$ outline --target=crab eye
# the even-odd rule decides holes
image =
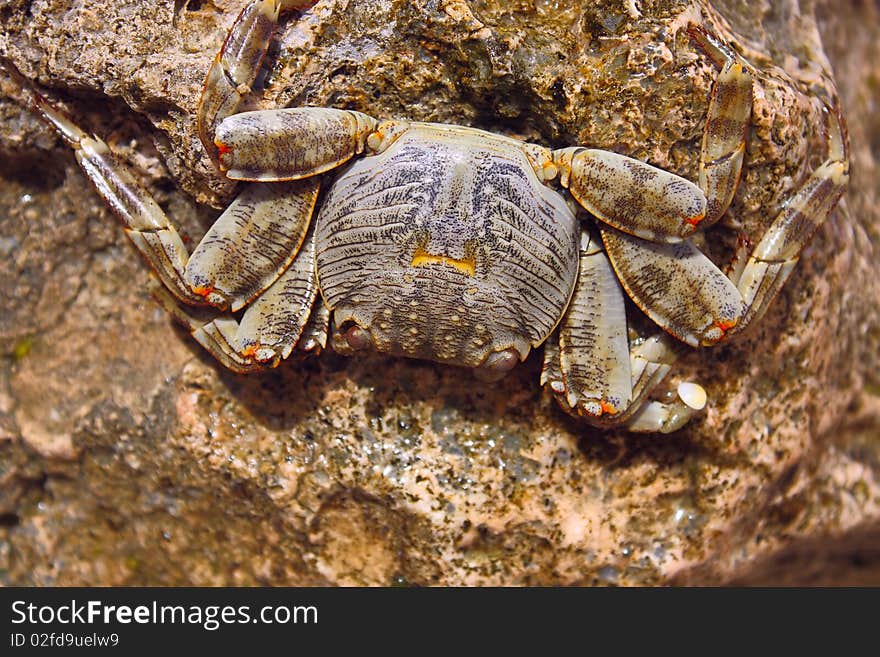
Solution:
[[[350,347],[355,350],[362,350],[367,348],[371,345],[371,341],[369,333],[357,325],[353,325],[343,331],[343,334]]]

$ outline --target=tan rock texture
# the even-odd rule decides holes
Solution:
[[[143,293],[150,275],[61,142],[17,100],[16,85],[0,72],[0,574],[0,583],[24,585],[258,584],[433,585],[812,583],[880,584],[880,417],[877,157],[880,153],[880,11],[872,2],[741,2],[517,0],[322,0],[301,18],[284,22],[258,104],[350,107],[378,116],[462,123],[556,146],[589,144],[638,157],[693,179],[713,68],[686,37],[687,21],[701,20],[726,37],[761,71],[743,181],[728,218],[706,237],[706,248],[720,263],[728,258],[739,230],[755,237],[823,154],[823,120],[811,95],[831,95],[835,78],[852,138],[852,190],[816,238],[765,319],[729,345],[687,354],[675,374],[704,383],[711,400],[706,414],[672,436],[641,436],[596,430],[565,416],[538,386],[540,359],[535,355],[499,384],[482,384],[460,369],[372,355],[293,361],[263,375],[235,376],[214,362]],[[0,5],[0,55],[127,159],[194,244],[234,191],[211,167],[195,134],[194,113],[207,67],[244,2],[240,0],[187,1],[11,0]]]

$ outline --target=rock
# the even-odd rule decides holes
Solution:
[[[707,414],[672,436],[639,436],[593,429],[566,417],[538,387],[540,360],[535,356],[490,387],[457,369],[373,355],[293,361],[263,375],[235,376],[212,361],[145,295],[148,273],[57,137],[17,103],[15,83],[0,74],[0,345],[5,356],[0,367],[0,584],[677,584],[816,581],[776,571],[787,553],[839,561],[880,526],[880,337],[878,267],[871,243],[878,243],[877,150],[878,9],[875,4],[818,3],[815,17],[787,1],[778,12],[735,0],[657,3],[503,2],[492,0],[322,0],[299,20],[286,21],[258,105],[333,105],[381,116],[468,124],[555,146],[590,144],[635,156],[693,179],[713,68],[686,37],[686,23],[702,16],[761,70],[743,182],[727,219],[710,233],[705,247],[720,263],[728,258],[739,230],[756,237],[794,187],[822,159],[823,119],[806,90],[831,96],[834,69],[852,140],[853,179],[850,193],[819,234],[764,320],[727,346],[687,354],[674,376],[704,383],[710,398]],[[234,189],[212,169],[196,136],[194,118],[204,74],[243,2],[62,2],[21,0],[0,7],[0,54],[130,161],[191,242],[197,241]]]

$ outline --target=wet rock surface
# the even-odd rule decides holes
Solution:
[[[150,275],[61,142],[18,103],[14,82],[0,74],[0,570],[2,584],[449,584],[880,583],[870,540],[880,524],[880,341],[876,161],[880,148],[878,12],[875,3],[818,3],[815,16],[800,14],[796,3],[623,3],[366,0],[322,0],[300,19],[284,22],[258,105],[333,105],[381,116],[462,123],[556,146],[580,143],[616,150],[693,178],[713,68],[689,41],[684,27],[700,17],[724,35],[761,71],[743,181],[728,218],[707,237],[705,249],[723,263],[741,229],[754,238],[823,154],[820,107],[804,91],[830,95],[832,69],[851,131],[853,175],[850,193],[817,236],[765,319],[729,345],[686,355],[674,375],[703,382],[711,398],[707,414],[671,437],[598,431],[563,415],[538,385],[540,359],[534,355],[499,384],[485,385],[459,369],[374,355],[291,361],[266,374],[239,377],[217,365],[144,294]],[[126,158],[193,244],[235,190],[214,172],[195,135],[194,113],[205,72],[243,2],[43,2],[6,2],[0,9],[0,54]],[[835,564],[840,580],[822,581],[823,561]]]

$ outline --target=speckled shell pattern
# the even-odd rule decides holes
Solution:
[[[412,123],[384,152],[356,160],[339,174],[328,193],[316,221],[317,271],[323,298],[333,310],[337,327],[352,322],[369,332],[378,351],[473,367],[482,364],[491,352],[514,348],[522,358],[546,339],[561,318],[570,299],[578,271],[579,223],[560,195],[540,181],[520,142],[470,128]]]

